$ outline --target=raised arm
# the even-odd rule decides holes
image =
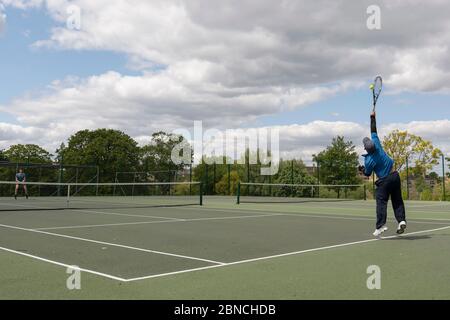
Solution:
[[[378,150],[382,151],[383,149],[382,145],[377,133],[376,119],[376,115],[375,112],[372,112],[370,116],[371,120],[371,138],[375,145]]]
[[[375,133],[377,134],[376,120],[376,116],[375,112],[372,112],[370,116],[371,120],[371,133]]]

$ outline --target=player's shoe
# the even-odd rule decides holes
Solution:
[[[382,226],[382,227],[375,230],[373,234],[376,237],[380,237],[382,233],[383,233],[389,229],[385,226]]]
[[[407,225],[405,221],[401,221],[398,225],[398,227],[396,233],[399,234],[403,234],[405,230]]]
[[[17,194],[14,194],[14,197],[16,201],[17,199]]]

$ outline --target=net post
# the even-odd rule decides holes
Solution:
[[[236,204],[238,204],[239,206],[240,202],[240,197],[241,189],[241,185],[240,181],[238,181],[237,190],[237,200]]]
[[[367,199],[366,184],[364,184],[364,199],[366,202]]]
[[[200,197],[200,201],[199,205],[202,206],[203,204],[203,184],[204,183],[200,182],[199,187],[200,191],[199,189]]]

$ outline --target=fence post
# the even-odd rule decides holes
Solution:
[[[100,181],[100,168],[97,164],[96,169],[96,183],[97,181],[96,190],[96,195],[97,197],[99,192],[99,188],[98,184]]]
[[[250,157],[249,152],[248,150],[247,161],[247,181],[249,184],[251,179],[250,168]],[[250,185],[247,185],[247,196],[251,195],[250,194],[250,189],[249,191]]]
[[[189,176],[189,183],[190,181],[189,188],[189,195],[192,195],[192,162],[190,163]]]
[[[320,164],[319,160],[315,161],[317,162],[317,181],[318,185],[317,190],[317,197],[320,198]]]
[[[294,184],[294,161],[292,158],[291,163],[291,184]]]
[[[445,180],[445,158],[443,153],[442,156],[442,176],[443,182],[442,180],[443,194],[443,201],[446,201],[446,197],[445,182],[446,178]]]
[[[214,159],[213,170],[213,194],[217,193],[216,192],[215,188],[216,180],[216,162]]]
[[[409,164],[408,155],[406,158],[406,181],[407,195],[407,199],[408,201],[410,197],[409,186]]]
[[[237,204],[240,204],[240,198],[241,186],[240,181],[238,181],[237,190]]]
[[[231,195],[231,164],[227,164],[227,176],[228,190],[228,194]]]

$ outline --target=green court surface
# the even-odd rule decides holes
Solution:
[[[297,203],[243,203],[237,206],[235,197],[217,197],[209,196],[204,198],[204,205],[174,206],[151,206],[144,197],[122,206],[105,206],[83,205],[45,210],[45,200],[1,200],[0,205],[0,299],[450,299],[450,202],[406,202],[408,223],[407,233],[400,236],[395,235],[396,223],[390,209],[388,225],[389,229],[381,240],[373,238],[375,203],[371,201],[305,201]],[[381,289],[369,290],[366,284],[368,278],[367,267],[377,265],[381,271]],[[69,265],[81,268],[81,289],[69,290],[66,285]],[[110,203],[119,203],[122,199],[118,198]]]

